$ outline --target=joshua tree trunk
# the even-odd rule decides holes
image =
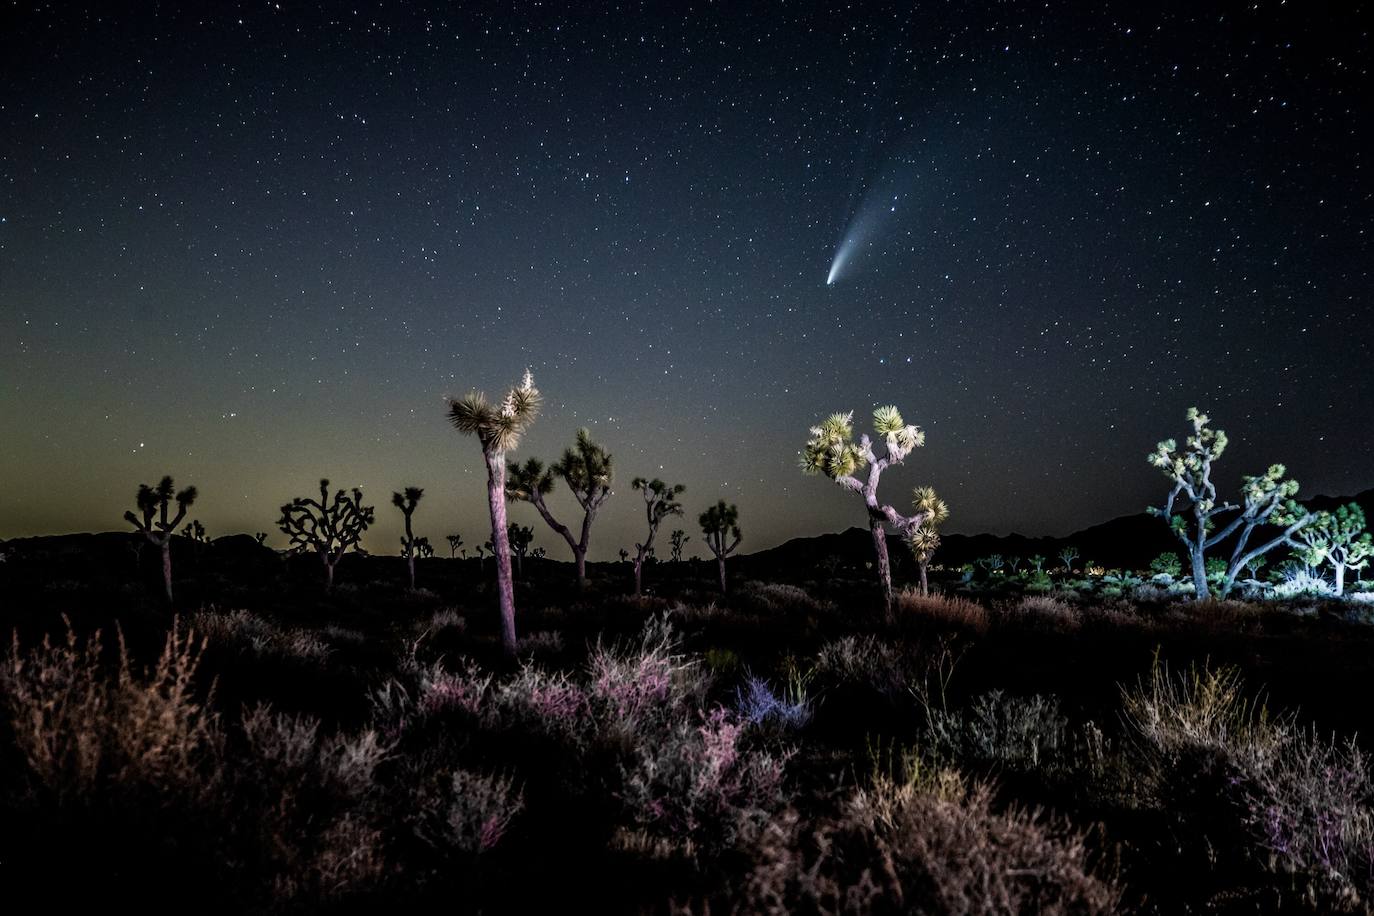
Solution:
[[[885,612],[891,618],[893,595],[891,581],[891,573],[889,556],[886,541],[886,533],[883,525],[885,517],[878,515],[870,516],[870,526],[877,559],[877,570],[882,588]]]
[[[407,547],[408,570],[409,576],[409,588],[413,592],[416,586],[415,553],[415,541],[412,532],[411,515],[407,513],[405,516],[405,528]]]
[[[163,578],[166,597],[169,607],[173,604],[172,566],[171,555],[171,534],[165,536],[161,546]]]
[[[505,485],[506,466],[503,452],[492,450],[485,455],[489,474],[489,505],[492,524],[492,543],[495,555],[500,606],[502,647],[506,654],[512,657],[516,656],[516,640],[511,553],[508,539]]]
[[[1335,575],[1335,595],[1339,597],[1343,595],[1346,564],[1342,563],[1334,563]]]
[[[722,593],[727,592],[726,567],[725,558],[722,556],[718,556],[718,569],[719,585]]]
[[[582,526],[580,541],[574,538],[570,530],[553,517],[541,495],[535,491],[530,500],[546,523],[565,540],[574,556],[578,585],[580,589],[586,585],[586,556],[588,549],[591,526],[595,516],[593,511],[585,512]]]
[[[1194,547],[1190,550],[1192,576],[1195,587],[1195,600],[1201,600],[1209,597],[1209,589],[1206,572],[1205,557],[1202,549]]]
[[[328,554],[321,554],[322,563],[324,567],[326,591],[332,591],[334,580],[334,573],[335,567]]]
[[[920,585],[921,593],[923,597],[928,596],[929,592],[927,575],[928,563],[923,562],[919,563]]]

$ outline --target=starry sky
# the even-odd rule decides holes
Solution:
[[[1199,404],[1232,436],[1222,484],[1281,459],[1309,492],[1350,493],[1374,485],[1370,304],[1374,246],[1374,45],[1369,4],[1312,2],[507,4],[283,3],[4,4],[0,14],[0,537],[117,528],[138,484],[169,473],[202,492],[194,512],[212,533],[274,531],[278,506],[324,477],[364,490],[380,516],[365,545],[394,553],[401,524],[389,493],[408,484],[425,487],[416,533],[485,541],[484,472],[477,443],[447,427],[444,398],[476,387],[497,395],[529,366],[548,401],[516,457],[555,458],[583,424],[616,455],[619,486],[592,535],[594,560],[641,539],[642,505],[628,482],[639,474],[687,484],[685,529],[718,497],[739,503],[747,551],[865,521],[857,498],[795,467],[809,425],[826,413],[894,403],[928,433],[927,445],[883,481],[894,503],[916,484],[933,484],[953,507],[948,530],[1064,534],[1162,499],[1165,482],[1143,459],[1159,438],[1184,434],[1184,409]],[[525,504],[511,510],[557,558],[568,551]],[[573,516],[570,496],[551,497],[555,515]]]

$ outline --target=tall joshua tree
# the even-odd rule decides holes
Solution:
[[[461,535],[456,533],[445,536],[450,548],[451,558],[456,558],[458,551],[463,545],[463,539]]]
[[[336,565],[351,547],[357,549],[363,533],[375,520],[374,507],[362,505],[362,491],[357,488],[347,491],[339,488],[330,499],[328,479],[321,479],[319,486],[319,500],[300,496],[282,506],[278,527],[288,538],[291,551],[314,551],[319,557],[323,567],[326,590],[332,589]]]
[[[613,458],[603,447],[593,442],[587,429],[578,429],[575,444],[566,450],[558,461],[546,469],[539,460],[530,457],[523,466],[511,461],[506,487],[508,498],[527,501],[533,505],[547,524],[566,541],[574,556],[578,586],[586,584],[586,561],[592,524],[600,508],[612,494]],[[584,512],[578,538],[566,526],[557,521],[549,510],[545,498],[554,489],[556,477],[563,480]]]
[[[674,563],[680,562],[685,545],[691,539],[683,529],[675,529],[670,533],[671,558]]]
[[[405,534],[401,540],[403,555],[407,560],[409,576],[410,590],[414,591],[416,587],[416,570],[415,565],[417,540],[412,530],[412,517],[424,492],[421,487],[407,487],[401,492],[393,492],[392,504],[403,513]]]
[[[1219,590],[1221,598],[1228,594],[1240,572],[1253,560],[1283,544],[1302,549],[1293,536],[1314,518],[1293,500],[1299,486],[1296,480],[1287,479],[1284,465],[1272,464],[1263,475],[1243,477],[1241,504],[1219,503],[1216,488],[1211,479],[1213,463],[1222,455],[1228,442],[1225,432],[1210,428],[1210,418],[1194,407],[1186,411],[1192,430],[1181,449],[1174,439],[1163,440],[1148,457],[1149,463],[1162,471],[1174,483],[1162,508],[1152,506],[1149,512],[1163,518],[1188,552],[1197,601],[1209,596],[1205,552],[1234,536],[1235,540]],[[1261,525],[1280,526],[1280,534],[1256,547],[1248,547],[1253,531]]]
[[[642,572],[645,561],[653,552],[653,542],[662,520],[670,515],[682,515],[684,507],[675,499],[686,490],[684,485],[669,485],[657,478],[650,480],[637,476],[631,483],[633,489],[642,493],[645,504],[648,534],[644,542],[636,544],[636,554],[634,564],[635,594],[638,598],[642,593]]]
[[[907,540],[919,569],[921,594],[925,596],[929,594],[928,581],[928,566],[941,541],[938,528],[949,518],[949,510],[947,504],[939,498],[932,487],[918,487],[913,492],[913,507],[917,513],[928,512],[930,516],[916,528],[908,530]]]
[[[735,551],[742,539],[742,533],[738,523],[738,509],[736,505],[727,503],[722,499],[699,516],[699,523],[709,548],[718,561],[718,571],[719,583],[722,593],[727,591],[726,569],[725,560]],[[727,535],[731,539],[727,546]]]
[[[885,454],[880,457],[875,453],[870,437],[864,433],[856,443],[853,438],[852,413],[835,413],[810,430],[810,436],[801,454],[801,465],[804,473],[823,474],[844,488],[860,494],[865,501],[877,562],[877,569],[885,607],[890,615],[892,603],[891,568],[886,541],[886,524],[891,524],[899,535],[904,536],[921,526],[929,516],[929,512],[919,510],[913,515],[907,516],[879,500],[877,492],[882,473],[889,468],[900,465],[914,449],[924,444],[924,433],[915,426],[906,424],[895,406],[882,406],[873,412],[874,431],[885,441]],[[866,468],[868,472],[863,480],[857,475]]]
[[[513,586],[506,506],[506,453],[516,448],[523,434],[537,417],[542,398],[534,384],[531,372],[527,369],[520,384],[511,388],[498,404],[491,404],[481,392],[472,392],[462,398],[450,400],[448,414],[451,423],[460,433],[477,436],[488,471],[488,497],[492,531],[492,550],[496,559],[503,648],[512,658],[516,651]]]
[[[170,548],[171,538],[197,496],[197,489],[192,485],[176,493],[172,476],[164,476],[155,488],[142,483],[137,491],[136,502],[138,513],[127,511],[123,517],[151,543],[161,551],[165,594],[170,607],[173,601],[172,566]],[[174,517],[169,518],[170,505],[174,502],[178,508]]]

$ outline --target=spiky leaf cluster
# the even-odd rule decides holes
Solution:
[[[642,492],[646,503],[648,517],[651,527],[656,528],[663,518],[669,515],[682,515],[683,508],[676,498],[685,491],[686,487],[680,484],[670,486],[657,477],[651,480],[641,477],[635,477],[630,484],[634,490]]]
[[[832,414],[816,426],[810,427],[810,437],[801,454],[801,467],[808,474],[823,474],[833,480],[852,476],[866,465],[867,459],[859,445],[853,439],[852,412]]]
[[[282,507],[278,526],[288,537],[292,550],[309,549],[328,557],[339,557],[351,547],[357,547],[363,533],[375,520],[374,507],[362,505],[362,491],[356,487],[349,491],[338,489],[330,500],[328,479],[321,479],[319,500],[299,496]]]
[[[498,405],[489,402],[484,393],[473,391],[459,399],[450,399],[448,415],[451,423],[460,432],[477,436],[485,453],[503,453],[517,447],[524,432],[537,416],[543,399],[534,384],[531,371],[527,369],[520,384],[511,388]]]
[[[564,451],[563,455],[551,468],[552,473],[563,478],[578,500],[585,508],[599,504],[609,493],[613,478],[613,458],[602,446],[593,441],[587,428],[579,428],[574,445]]]
[[[167,540],[180,524],[190,507],[196,500],[198,493],[194,485],[176,492],[172,476],[164,476],[155,488],[145,484],[140,484],[136,497],[137,515],[132,511],[125,512],[124,518],[153,543],[160,544]],[[169,517],[170,506],[174,501],[177,507],[176,515]]]
[[[538,459],[531,457],[523,465],[514,461],[508,462],[506,482],[506,499],[532,501],[536,495],[541,496],[547,495],[553,491],[555,484],[552,468],[547,468]]]
[[[393,492],[392,499],[392,504],[402,511],[404,515],[409,516],[414,512],[416,507],[423,496],[424,491],[421,487],[405,487],[402,492]]]

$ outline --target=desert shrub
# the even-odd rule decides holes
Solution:
[[[466,631],[467,625],[466,617],[456,609],[447,607],[438,609],[416,623],[416,629],[422,633],[437,634],[450,629],[460,634]]]
[[[807,691],[813,672],[800,672],[792,668],[782,689],[777,692],[765,679],[752,675],[748,675],[743,686],[736,690],[736,711],[742,719],[752,724],[771,724],[786,730],[795,730],[803,728],[810,722],[813,715],[813,702]]]
[[[29,787],[59,805],[85,805],[128,794],[151,795],[149,802],[205,801],[215,793],[222,778],[222,734],[218,718],[195,684],[203,643],[174,623],[154,664],[146,669],[133,663],[121,632],[117,639],[117,658],[112,668],[102,663],[102,637],[99,631],[83,641],[68,624],[65,640],[56,643],[46,636],[34,649],[22,650],[16,633],[0,674],[4,705],[9,717],[12,738],[25,765]]]
[[[316,718],[279,713],[264,704],[245,712],[241,725],[247,748],[246,756],[235,768],[234,804],[244,830],[252,829],[257,835],[250,845],[259,858],[255,868],[268,877],[275,902],[334,900],[368,889],[381,880],[385,869],[375,773],[389,751],[376,731],[367,730],[355,735],[324,735]]]
[[[464,769],[416,780],[420,784],[413,799],[414,809],[409,818],[416,836],[443,856],[455,853],[472,856],[487,852],[500,843],[513,820],[524,807],[522,795],[510,777],[484,774]]]
[[[1063,820],[1016,808],[997,812],[987,786],[967,786],[958,778],[939,781],[935,792],[918,783],[878,779],[873,786],[855,792],[836,815],[816,821],[789,809],[762,828],[752,849],[754,866],[738,889],[732,908],[736,913],[937,914],[1074,913],[1114,913],[1122,896],[1112,879],[1096,872],[1087,837]]]
[[[820,675],[838,684],[856,686],[873,690],[890,698],[896,698],[904,692],[907,678],[906,667],[893,645],[868,634],[860,636],[845,636],[825,644],[818,653],[815,670]]]
[[[323,668],[333,650],[328,641],[309,630],[290,627],[284,628],[251,611],[239,609],[226,612],[211,610],[197,612],[191,619],[192,629],[204,635],[209,646],[226,648],[258,658],[274,658]]]
[[[457,711],[470,716],[476,716],[480,714],[489,695],[492,676],[483,672],[475,663],[467,659],[459,659],[453,670],[446,669],[443,665],[437,663],[421,671],[418,681],[419,689],[418,708],[422,715],[435,716]]]
[[[736,600],[755,610],[770,614],[787,613],[802,615],[818,613],[828,606],[800,587],[789,584],[749,581],[740,586],[735,593]]]
[[[1305,569],[1300,569],[1290,573],[1281,581],[1273,586],[1273,594],[1276,598],[1287,599],[1298,597],[1328,597],[1334,594],[1334,588],[1326,579]]]
[[[1005,617],[1008,621],[1031,627],[1065,631],[1077,629],[1081,622],[1081,615],[1075,607],[1062,599],[1045,595],[1028,595],[1007,609]]]
[[[641,718],[663,716],[705,694],[706,683],[698,663],[682,654],[679,642],[666,615],[657,615],[646,623],[638,641],[614,646],[596,645],[588,661],[588,699],[606,721],[622,729],[632,731]]]
[[[704,655],[704,662],[708,670],[719,675],[728,675],[739,669],[741,665],[740,659],[736,652],[728,648],[720,647],[710,647]]]
[[[622,770],[621,787],[618,794],[633,823],[685,854],[710,853],[734,843],[743,830],[760,825],[784,801],[783,776],[787,757],[748,747],[743,724],[732,713],[720,707],[698,715],[696,722],[686,717],[675,719],[652,739],[638,742]]]
[[[541,734],[580,741],[586,738],[582,728],[589,700],[583,687],[563,672],[550,672],[527,663],[515,675],[492,688],[492,701],[483,720],[500,728],[528,730]]]
[[[950,710],[938,707],[932,709],[927,727],[932,752],[956,759],[971,758],[1028,770],[1051,766],[1059,755],[1068,749],[1068,719],[1061,714],[1057,698],[1038,695],[1027,697],[1007,696],[998,689],[978,696],[966,709]]]
[[[542,630],[528,633],[519,638],[517,646],[517,656],[524,658],[547,659],[556,657],[562,654],[565,648],[563,638],[560,632],[549,630]]]
[[[905,589],[893,595],[896,613],[900,616],[932,621],[947,626],[981,633],[986,631],[989,622],[988,613],[982,605],[963,597],[938,595],[922,596],[913,589]]]

